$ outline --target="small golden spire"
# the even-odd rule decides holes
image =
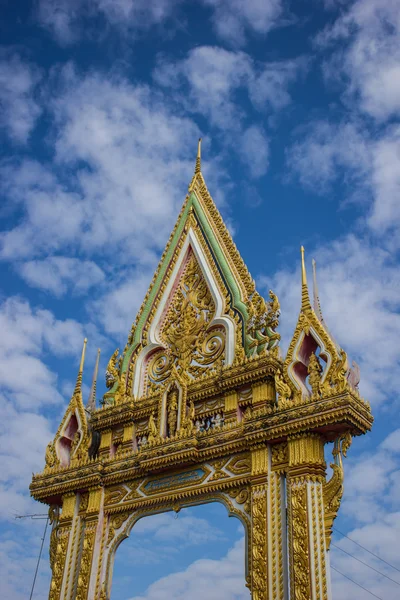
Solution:
[[[198,143],[197,155],[196,160],[195,170],[195,174],[197,174],[201,172],[201,146],[202,138],[199,138]]]
[[[97,354],[97,356],[93,375],[92,384],[87,405],[86,407],[89,412],[94,411],[96,408],[96,391],[98,371],[100,355],[101,351],[99,347]]]
[[[321,323],[323,323],[323,319],[322,314],[320,302],[317,282],[316,263],[315,259],[312,259],[313,275],[313,307],[316,314]]]
[[[87,342],[87,338],[84,339],[84,340],[79,370],[77,378],[75,387],[74,394],[81,393],[82,377],[85,358],[86,348]]]
[[[307,309],[311,309],[311,305],[309,295],[305,263],[304,248],[305,247],[301,246],[301,261],[302,283],[302,304],[301,306],[302,310]]]

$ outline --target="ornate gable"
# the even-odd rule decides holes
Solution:
[[[110,390],[105,397],[105,404],[119,402],[122,396],[140,398],[167,382],[173,367],[189,386],[191,379],[205,376],[223,365],[231,365],[236,359],[261,353],[265,349],[273,349],[281,338],[275,330],[279,319],[279,304],[273,292],[268,303],[256,292],[254,283],[207,189],[201,170],[199,142],[195,173],[178,219],[132,329],[122,356],[118,360],[118,352],[114,354],[108,369],[108,384]]]

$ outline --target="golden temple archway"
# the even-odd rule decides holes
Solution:
[[[201,591],[203,597],[250,599],[250,593],[246,586],[246,557],[245,528],[242,522],[234,515],[230,515],[225,505],[219,502],[210,502],[202,505],[192,505],[177,512],[167,511],[135,520],[128,537],[121,542],[115,552],[112,575],[111,600],[122,600],[126,598],[162,597],[187,598],[197,597]]]
[[[300,315],[285,358],[281,357],[278,328],[281,306],[272,290],[266,300],[259,293],[207,189],[201,170],[199,143],[195,172],[180,214],[122,353],[114,351],[106,371],[107,392],[100,408],[96,408],[94,384],[85,408],[81,390],[85,345],[75,389],[54,440],[47,445],[45,470],[32,478],[31,493],[38,500],[49,504],[53,525],[50,555],[52,574],[50,600],[100,600],[109,599],[115,551],[139,517],[214,501],[220,502],[244,523],[247,534],[247,582],[253,600],[330,600],[329,550],[331,530],[343,493],[343,458],[353,438],[371,429],[371,409],[358,392],[359,373],[356,363],[350,368],[345,351],[333,339],[322,316],[316,285],[313,306],[309,297],[303,248]],[[334,442],[333,475],[327,481],[324,449],[327,442]]]

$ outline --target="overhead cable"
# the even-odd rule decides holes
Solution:
[[[357,582],[334,567],[335,566],[331,566],[331,569],[335,571],[350,581],[354,584],[368,593],[379,600],[384,600],[378,596]]]
[[[333,527],[334,532],[335,531],[344,537],[345,537],[351,541],[376,558],[380,560],[400,573],[400,569],[385,560],[356,541],[337,529],[336,527]]]

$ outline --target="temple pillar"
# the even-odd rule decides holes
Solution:
[[[268,446],[252,450],[252,473],[251,516],[252,520],[251,561],[251,584],[252,600],[287,600],[288,596],[285,574],[287,570],[286,562],[286,519],[284,501],[284,475],[274,467],[272,448]]]
[[[71,532],[73,528],[76,502],[76,493],[70,493],[63,496],[62,509],[59,522],[54,560],[52,567],[52,577],[49,595],[49,600],[58,600],[63,597],[61,593],[65,588],[67,576],[67,566],[70,562],[71,550]]]
[[[71,591],[71,596],[65,596],[74,600],[91,600],[98,597],[100,590],[100,582],[97,574],[99,570],[96,567],[101,559],[101,554],[100,550],[103,531],[103,524],[104,520],[103,511],[103,488],[97,487],[89,490],[88,504],[86,512],[82,521],[78,556],[79,560],[76,570],[77,574],[77,578]]]
[[[324,442],[319,434],[302,434],[291,437],[288,442],[289,459],[287,483],[287,501],[290,573],[290,597],[296,600],[328,600],[327,567],[324,522],[323,487],[325,477]]]

